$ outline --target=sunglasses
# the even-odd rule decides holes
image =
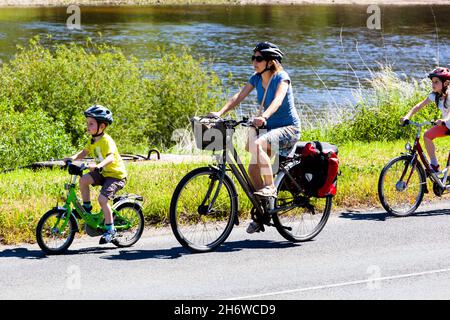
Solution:
[[[258,56],[252,55],[251,59],[252,61],[256,60],[257,62],[261,62],[265,60],[263,56]]]

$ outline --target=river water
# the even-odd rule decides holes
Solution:
[[[362,84],[364,91],[365,79],[370,77],[370,70],[377,71],[381,65],[390,65],[397,73],[404,73],[420,79],[437,64],[446,65],[450,64],[450,6],[409,6],[405,7],[379,6],[380,27],[367,21],[376,22],[377,11],[367,12],[368,6],[343,5],[327,6],[300,5],[296,6],[246,6],[238,7],[217,6],[121,7],[80,7],[80,30],[71,30],[66,26],[69,15],[66,8],[0,8],[0,59],[7,62],[15,54],[17,45],[25,45],[32,36],[49,34],[53,37],[45,42],[84,42],[87,37],[121,47],[127,53],[145,59],[153,56],[155,45],[189,46],[194,56],[213,61],[210,65],[232,93],[248,80],[253,71],[250,59],[254,45],[260,41],[268,40],[277,44],[286,54],[283,64],[292,79],[297,105],[303,109],[315,112],[326,112],[337,106],[345,106],[354,103],[352,92]],[[254,96],[247,103],[254,104]],[[227,80],[231,72],[233,81]]]

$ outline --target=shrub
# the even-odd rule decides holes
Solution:
[[[172,129],[188,126],[188,116],[216,109],[215,105],[222,102],[222,91],[219,79],[214,73],[204,70],[202,62],[193,58],[186,49],[166,49],[154,48],[156,57],[143,63],[132,56],[126,57],[119,48],[101,44],[95,44],[88,40],[85,45],[73,44],[58,44],[46,49],[40,42],[39,38],[33,38],[27,47],[21,47],[13,60],[3,65],[0,71],[0,103],[17,112],[23,112],[27,110],[42,110],[54,120],[63,124],[66,132],[70,135],[72,144],[78,148],[85,144],[85,122],[82,111],[94,103],[101,104],[111,109],[114,115],[114,123],[108,130],[118,143],[120,149],[133,148],[137,145],[145,146],[149,143],[161,145],[170,145]]]
[[[2,170],[30,164],[34,162],[48,159],[52,157],[59,158],[74,152],[70,142],[70,136],[64,132],[64,128],[62,124],[54,121],[44,113],[29,110],[23,113],[15,112],[0,112],[0,130],[2,133],[0,136],[0,170]]]

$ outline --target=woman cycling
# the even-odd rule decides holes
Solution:
[[[401,118],[401,122],[405,121],[425,106],[432,102],[434,102],[441,112],[441,118],[435,121],[436,125],[428,130],[424,134],[424,143],[428,154],[430,158],[430,164],[435,172],[439,172],[439,166],[435,152],[435,146],[433,142],[434,138],[442,137],[450,135],[450,99],[448,89],[450,82],[450,70],[447,68],[440,67],[433,70],[428,76],[432,83],[432,91],[430,95],[421,102],[412,108],[407,114],[407,115]]]
[[[253,124],[257,129],[266,124],[267,130],[258,130],[253,127],[249,129],[246,150],[252,154],[248,170],[251,179],[256,189],[255,195],[266,197],[277,197],[277,191],[274,185],[271,157],[277,153],[286,157],[291,151],[300,137],[300,119],[294,104],[294,97],[290,77],[281,65],[283,53],[277,46],[269,42],[260,42],[253,50],[252,63],[255,71],[241,91],[233,96],[219,112],[210,112],[209,116],[220,117],[227,112],[235,108],[256,87],[258,103],[263,104],[261,112],[253,120]],[[250,233],[259,231],[260,226],[253,221],[246,230]]]

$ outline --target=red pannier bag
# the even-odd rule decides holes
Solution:
[[[325,142],[314,141],[298,145],[296,153],[301,154],[301,161],[298,167],[295,171],[296,178],[306,194],[310,196],[319,197],[333,196],[336,194],[338,169],[339,169],[338,149],[337,146]]]

